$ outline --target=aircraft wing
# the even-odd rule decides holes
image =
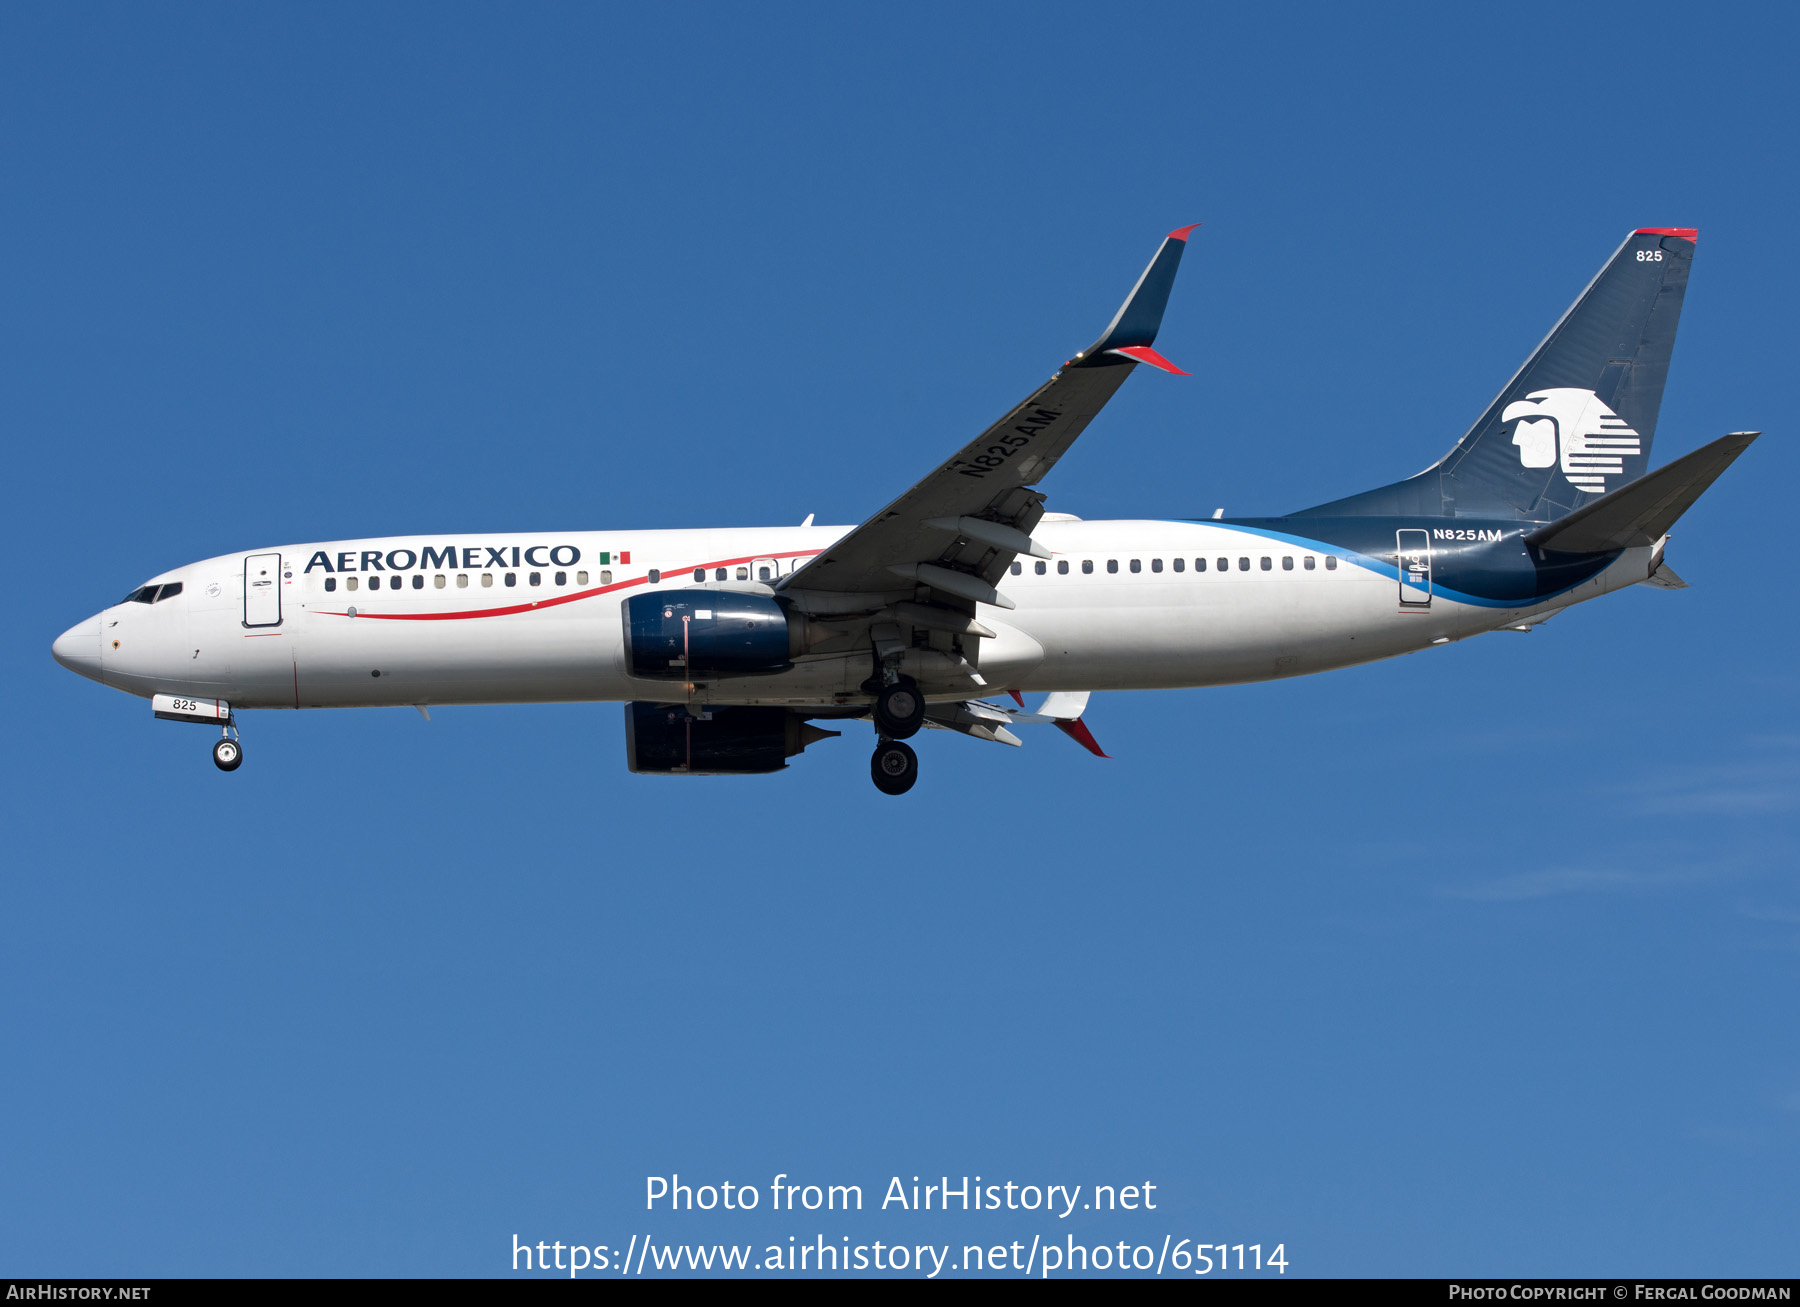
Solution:
[[[1017,554],[1049,555],[1028,538],[1043,514],[1043,494],[1029,489],[1049,471],[1140,362],[1185,376],[1152,348],[1191,226],[1169,233],[1108,329],[1025,400],[918,483],[819,556],[782,580],[781,589],[799,599],[808,593],[869,596],[877,605],[915,598],[927,604],[972,614],[974,602],[1013,606],[995,587]]]

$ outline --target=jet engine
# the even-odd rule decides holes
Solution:
[[[627,671],[634,677],[691,682],[719,677],[772,674],[789,670],[795,646],[791,640],[788,614],[776,600],[765,595],[699,589],[643,593],[629,597],[622,604]]]
[[[680,704],[631,702],[624,705],[628,768],[635,773],[672,773],[693,775],[768,773],[786,768],[786,759],[801,752],[808,744],[837,735],[812,726],[796,713],[781,707],[749,706],[692,709]]]

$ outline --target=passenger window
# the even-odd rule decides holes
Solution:
[[[1216,560],[1216,566],[1218,571],[1224,572],[1229,570],[1229,558],[1221,557]],[[1247,559],[1245,565],[1247,568]]]
[[[392,590],[398,590],[402,588],[403,577],[396,575],[389,578],[389,588]]]
[[[580,586],[584,586],[588,585],[589,575],[586,571],[580,571],[576,573],[576,584]]]
[[[555,575],[554,580],[556,585],[560,587],[567,585],[567,573],[559,571]]]
[[[1034,571],[1038,575],[1046,575],[1048,570],[1046,561],[1038,561],[1035,565]]]
[[[446,577],[442,574],[436,574],[433,579],[433,587],[440,590],[446,587],[447,582]]]
[[[1011,575],[1018,576],[1023,574],[1023,564],[1015,560],[1010,566]]]
[[[758,567],[758,580],[762,582],[768,582],[774,579],[772,568],[766,565]]]
[[[1326,556],[1325,563],[1326,570],[1336,570],[1338,561],[1335,556]]]
[[[324,580],[324,589],[327,593],[336,591],[336,578],[328,576]]]
[[[467,588],[468,584],[468,575],[459,573],[456,578],[456,588]]]
[[[482,573],[480,583],[483,588],[490,588],[494,583],[493,573]]]
[[[696,568],[694,572],[694,578],[696,582],[704,582],[706,579],[706,569],[702,568]]]
[[[536,587],[541,585],[542,581],[542,574],[538,572],[534,571],[528,574],[528,582],[530,586]]]
[[[1115,559],[1109,559],[1107,562],[1107,569],[1108,573],[1116,574],[1118,571],[1118,561]]]
[[[1151,571],[1154,573],[1161,573],[1163,570],[1163,560],[1156,558],[1151,561]]]
[[[1283,556],[1282,561],[1282,569],[1285,571],[1292,571],[1294,568],[1294,561],[1292,556]]]
[[[355,576],[350,576],[345,579],[345,586],[346,590],[354,592],[358,589],[359,582],[359,578]]]
[[[424,589],[424,576],[421,574],[415,574],[412,579],[412,587],[415,589]]]
[[[1060,575],[1066,575],[1070,572],[1068,560],[1059,560],[1057,563],[1057,573]]]
[[[1179,573],[1183,572],[1185,568],[1185,560],[1181,558],[1176,558],[1172,560],[1172,567],[1174,572]]]
[[[735,579],[742,581],[746,581],[750,579],[749,566],[738,566],[735,570]]]
[[[1092,560],[1083,560],[1081,566],[1082,574],[1092,574],[1093,570],[1093,564]]]
[[[1314,556],[1309,555],[1304,557],[1303,564],[1305,570],[1315,570],[1316,562]]]
[[[1239,571],[1250,571],[1250,559],[1244,556],[1240,556],[1239,561]]]
[[[1197,572],[1205,572],[1207,569],[1207,560],[1203,557],[1199,557],[1194,560],[1194,570]]]
[[[660,569],[649,569],[647,575],[647,579],[650,584],[659,584],[661,580],[661,573]]]
[[[1135,558],[1130,560],[1130,571],[1135,574],[1141,572],[1142,569],[1141,560]]]
[[[1268,556],[1261,556],[1260,563],[1261,570],[1268,571],[1272,570],[1272,559]]]
[[[612,585],[612,573],[610,569],[603,569],[599,575],[601,585]]]

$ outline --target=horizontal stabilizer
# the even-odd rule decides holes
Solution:
[[[1757,432],[1734,432],[1635,480],[1599,498],[1563,518],[1525,535],[1526,542],[1538,549],[1571,554],[1599,554],[1655,544],[1712,483],[1761,433]]]

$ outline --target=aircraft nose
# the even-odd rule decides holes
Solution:
[[[101,679],[101,618],[97,615],[67,630],[53,642],[52,655],[61,666],[96,681]]]

